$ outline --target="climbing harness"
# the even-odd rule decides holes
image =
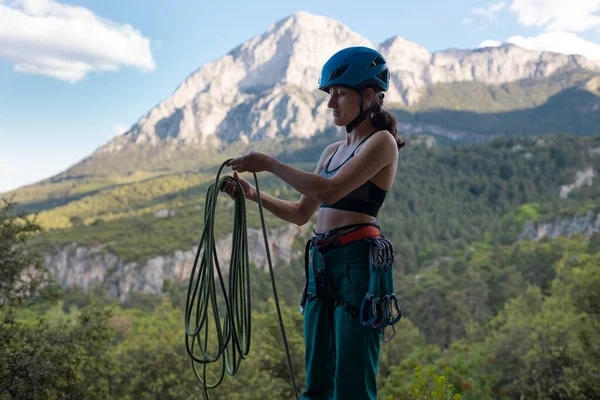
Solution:
[[[220,177],[222,170],[231,159],[224,162],[219,169],[214,183],[209,186],[206,197],[203,231],[190,275],[185,307],[185,342],[187,352],[191,359],[194,374],[202,384],[205,397],[210,400],[208,389],[214,389],[222,382],[226,371],[231,376],[237,374],[242,360],[248,356],[251,343],[251,298],[250,294],[248,244],[245,197],[241,184],[230,176]],[[222,185],[233,181],[237,188],[234,200],[234,214],[231,257],[229,272],[228,290],[226,289],[222,273],[218,262],[214,236],[216,207],[218,194]],[[274,297],[282,337],[286,354],[292,389],[297,400],[298,394],[293,372],[289,347],[285,333],[275,282],[257,176],[253,173],[257,195],[257,200]],[[218,361],[223,356],[221,369],[217,380],[211,384],[207,380],[207,366]],[[219,305],[224,305],[226,311],[222,317],[219,312],[215,278],[218,277],[223,299]],[[217,346],[209,346],[209,329],[216,331]],[[209,302],[211,307],[213,328],[208,313]],[[196,363],[202,364],[202,375],[197,370]]]
[[[352,315],[358,315],[361,325],[381,330],[384,335],[384,342],[390,342],[396,336],[397,330],[395,325],[402,317],[403,313],[397,297],[394,292],[394,285],[392,267],[395,260],[395,255],[392,242],[380,233],[379,227],[374,224],[357,224],[344,227],[342,233],[331,232],[324,238],[314,237],[306,243],[305,254],[305,283],[300,304],[300,312],[303,313],[307,301],[319,296],[329,301],[333,300],[334,305],[340,305]],[[323,253],[335,248],[349,244],[358,240],[364,240],[370,244],[369,267],[370,278],[367,292],[363,296],[361,304],[358,308],[344,300],[339,294],[332,290],[331,286],[323,277],[322,271],[326,268],[325,260],[321,259],[320,265],[316,266],[312,262],[316,286],[316,292],[308,292],[309,278],[309,266],[313,260],[309,260],[311,254],[316,254],[310,249]],[[393,331],[386,337],[385,332],[388,327]]]

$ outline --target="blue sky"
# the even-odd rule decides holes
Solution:
[[[525,0],[493,1],[456,0],[450,3],[440,0],[373,2],[347,0],[273,1],[254,1],[130,0],[55,1],[51,0],[0,0],[0,193],[55,175],[89,155],[99,146],[123,132],[151,108],[170,95],[187,76],[202,65],[221,57],[237,45],[263,32],[272,24],[300,10],[337,19],[375,44],[398,35],[422,45],[431,52],[452,48],[474,48],[483,43],[493,44],[508,41],[537,49],[581,53],[600,60],[600,0]]]

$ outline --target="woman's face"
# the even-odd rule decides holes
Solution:
[[[359,114],[360,96],[356,91],[349,88],[337,86],[332,86],[329,91],[330,95],[328,103],[328,108],[332,108],[333,123],[338,126],[346,126]]]
[[[361,98],[358,92],[350,88],[339,86],[331,86],[329,93],[330,97],[328,103],[328,108],[332,108],[332,113],[334,124],[337,126],[346,126],[359,115],[359,107],[361,102]],[[366,104],[363,104],[363,109],[366,108],[368,102],[368,98],[372,97],[372,89],[367,89],[363,95],[363,100]]]

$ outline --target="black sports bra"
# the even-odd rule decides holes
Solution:
[[[372,216],[376,218],[388,192],[369,180],[347,195],[343,198],[332,204],[321,204],[320,208],[330,208],[363,213]],[[335,155],[340,146],[335,151],[321,171],[319,175],[329,178],[333,177],[340,168],[355,155],[356,149],[361,145],[378,130],[375,130],[362,140],[347,159],[335,169],[330,171],[329,167],[332,159]]]

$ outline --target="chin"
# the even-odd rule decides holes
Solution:
[[[333,123],[337,126],[342,127],[348,125],[348,122],[343,119],[339,117],[334,116],[333,119]]]

